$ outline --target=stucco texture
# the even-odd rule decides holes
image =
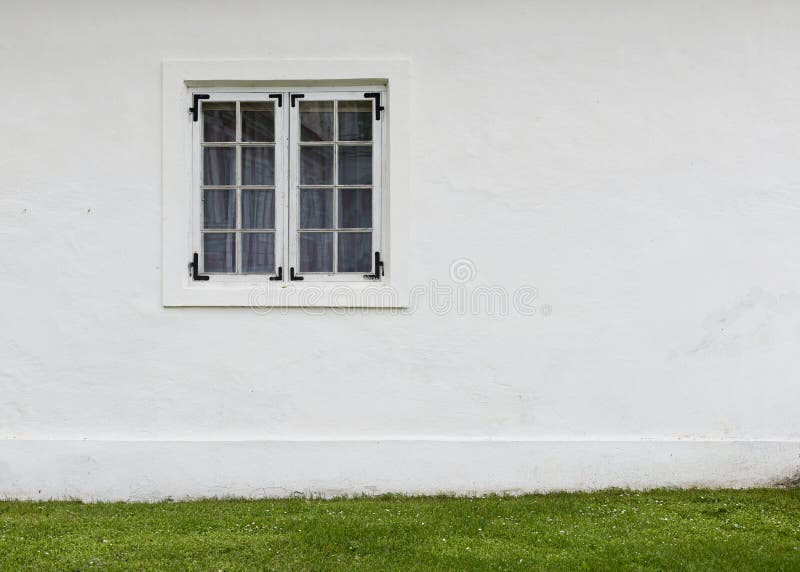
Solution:
[[[0,22],[0,239],[0,440],[17,442],[4,458],[8,469],[25,441],[212,441],[329,440],[681,441],[800,441],[797,347],[800,342],[800,163],[800,4],[793,2],[631,2],[625,1],[377,2],[20,2],[4,0]],[[166,308],[162,306],[161,63],[168,59],[368,58],[401,57],[410,61],[410,186],[415,194],[407,245],[409,285],[446,285],[469,296],[475,287],[536,288],[531,312],[436,308],[426,298],[412,310],[256,312],[248,308]],[[785,450],[779,458],[760,452],[762,480],[791,470]],[[0,470],[0,492],[35,495],[21,472],[4,481]],[[706,485],[724,480],[718,469],[695,462],[691,471]],[[361,488],[344,469],[326,481],[346,492]],[[291,471],[278,483],[241,485],[242,495],[273,486],[293,490]],[[535,471],[513,477],[514,489],[537,488]],[[635,476],[638,485],[659,484],[656,472]],[[440,488],[470,489],[443,473]],[[477,488],[505,487],[502,471]],[[218,494],[211,477],[192,494]],[[451,272],[456,260],[468,261],[468,278]],[[56,479],[52,495],[68,494],[69,486]],[[378,455],[389,473],[394,462]],[[564,485],[580,488],[580,476]]]

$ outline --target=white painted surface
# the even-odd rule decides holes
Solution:
[[[399,491],[416,494],[484,494],[492,492],[519,494],[532,491],[591,490],[612,487],[637,488],[711,486],[737,487],[777,485],[773,473],[795,471],[800,444],[769,442],[721,442],[508,441],[333,441],[121,442],[93,441],[50,441],[0,442],[0,454],[14,463],[0,463],[4,495],[17,498],[44,500],[59,496],[92,500],[142,500],[195,498],[201,496],[238,497],[334,496],[389,493]]]
[[[4,2],[0,24],[0,174],[0,496],[113,498],[305,492],[534,490],[622,485],[700,484],[741,486],[774,482],[796,472],[800,437],[797,349],[800,342],[800,78],[800,4],[792,2],[496,2],[322,3],[227,2],[223,11],[212,3]],[[162,60],[314,58],[410,60],[409,187],[416,201],[406,244],[409,287],[436,282],[470,294],[476,286],[536,287],[535,315],[445,311],[424,298],[412,312],[314,310],[258,313],[246,308],[163,308],[161,297]],[[469,282],[453,284],[449,267],[463,257],[477,272]]]

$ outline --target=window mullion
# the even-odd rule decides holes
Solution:
[[[292,152],[292,127],[294,123],[292,120],[292,109],[288,102],[291,94],[287,92],[284,96],[285,103],[283,107],[284,111],[283,115],[284,127],[284,148],[286,151],[286,179],[284,182],[284,191],[286,198],[286,204],[284,207],[284,219],[286,223],[286,243],[285,254],[286,258],[283,272],[284,280],[288,280],[289,274],[289,267],[296,264],[292,258],[296,249],[293,242],[294,228],[297,224],[296,219],[297,215],[292,209],[292,177],[296,176],[295,173],[296,167]]]

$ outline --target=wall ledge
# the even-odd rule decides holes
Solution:
[[[464,438],[417,439],[351,439],[202,441],[113,440],[44,440],[10,439],[0,441],[0,498],[40,500],[75,498],[87,501],[148,501],[218,497],[267,497],[312,496],[327,497],[391,493],[479,495],[493,493],[517,494],[571,490],[594,490],[612,487],[643,489],[659,487],[728,487],[781,486],[795,481],[800,470],[800,440],[577,440],[511,439],[495,440]]]

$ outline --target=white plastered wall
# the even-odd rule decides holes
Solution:
[[[28,498],[64,497],[146,499],[176,496],[383,492],[461,492],[670,485],[744,486],[785,481],[800,468],[799,422],[800,245],[800,5],[794,2],[513,2],[308,2],[3,2],[0,24],[0,269],[0,495]],[[325,59],[409,61],[409,190],[415,197],[406,245],[409,287],[448,287],[468,295],[479,287],[538,292],[524,312],[458,311],[422,299],[413,312],[304,310],[262,313],[245,308],[166,308],[162,306],[162,63],[167,60]]]

